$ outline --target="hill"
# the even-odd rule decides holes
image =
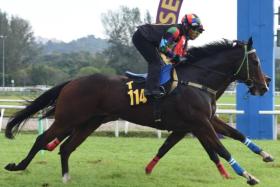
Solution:
[[[106,39],[97,38],[93,35],[88,35],[90,36],[80,38],[67,43],[66,42],[49,40],[46,42],[42,42],[42,39],[38,42],[43,51],[44,54],[59,53],[64,53],[81,52],[81,51],[93,53],[101,52],[102,51],[108,47],[108,43]]]

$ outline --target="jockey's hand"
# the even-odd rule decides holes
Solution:
[[[188,58],[186,57],[180,57],[180,59],[179,63],[186,63],[188,60]]]
[[[187,57],[186,56],[182,57],[177,55],[173,58],[173,62],[174,60],[175,64],[184,63],[187,61]]]

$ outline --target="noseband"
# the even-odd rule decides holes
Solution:
[[[249,65],[248,55],[256,52],[256,49],[252,49],[249,51],[248,52],[247,45],[244,45],[244,56],[242,62],[237,70],[234,74],[234,77],[238,77],[237,76],[240,72],[243,66],[246,65],[247,75],[247,77],[245,81],[243,81],[244,83],[250,87],[252,87],[253,80],[250,78]]]

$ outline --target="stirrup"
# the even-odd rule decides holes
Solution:
[[[166,92],[164,87],[162,86],[158,87],[161,88],[158,90],[160,90],[158,94],[153,94],[154,98],[158,98],[156,99],[161,98],[166,95]]]

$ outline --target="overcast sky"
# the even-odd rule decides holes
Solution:
[[[159,0],[0,0],[0,9],[10,15],[16,15],[28,21],[31,25],[35,35],[51,39],[53,38],[67,42],[75,39],[89,35],[94,35],[97,37],[105,38],[103,27],[101,21],[101,14],[105,13],[109,10],[117,10],[119,6],[124,5],[130,7],[139,7],[143,14],[147,9],[155,19],[159,2]],[[180,14],[180,19],[184,13],[196,13],[200,18],[206,30],[196,41],[192,42],[192,44],[199,44],[223,38],[232,39],[236,39],[236,34],[237,14],[236,12],[237,0],[184,0]]]

